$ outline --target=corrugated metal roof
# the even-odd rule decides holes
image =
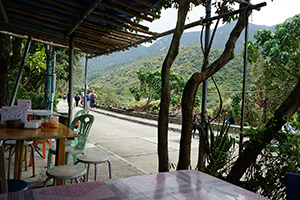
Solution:
[[[1,33],[8,32],[20,35],[25,35],[48,42],[68,46],[69,44],[69,37],[74,36],[74,47],[88,53],[96,55],[101,55],[125,49],[132,44],[149,37],[156,35],[157,33],[151,32],[148,27],[143,26],[130,20],[135,17],[151,22],[160,16],[147,11],[161,0],[92,0],[0,0],[4,9],[1,10],[0,27]]]

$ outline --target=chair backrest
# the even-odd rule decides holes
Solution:
[[[285,177],[286,186],[287,196],[287,200],[299,200],[300,198],[300,174],[292,173],[290,172],[286,172]]]
[[[74,130],[76,126],[76,131],[78,133],[79,137],[78,136],[78,141],[75,147],[77,149],[83,149],[85,146],[86,141],[89,133],[94,121],[94,116],[89,114],[85,114],[77,117],[73,120],[70,126],[70,129],[73,130]],[[79,123],[78,127],[77,128],[76,125],[78,121]]]
[[[76,114],[75,114],[73,119],[74,119],[79,116],[84,114],[88,114],[89,112],[89,110],[87,109],[84,109],[77,111]]]

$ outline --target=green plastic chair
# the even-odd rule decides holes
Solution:
[[[87,109],[84,109],[77,111],[75,115],[74,116],[73,120],[77,117],[82,115],[89,114],[89,110]],[[79,130],[76,126],[74,129],[74,132],[78,133],[78,129]],[[77,143],[77,138],[75,138],[75,146]],[[80,121],[79,124],[80,126]]]
[[[87,109],[83,109],[78,111],[77,110],[76,114],[75,114],[73,119],[74,119],[79,116],[85,114],[89,114],[89,110]]]
[[[79,136],[78,139],[78,143],[74,146],[66,146],[65,153],[65,164],[69,164],[69,156],[73,155],[73,159],[74,163],[76,162],[78,154],[85,154],[85,146],[87,139],[89,133],[94,121],[94,116],[89,114],[85,114],[77,117],[72,121],[70,128],[73,131],[78,121],[80,122],[78,128],[77,126]],[[56,147],[51,147],[53,148],[49,148],[47,164],[47,168],[49,169],[51,164],[51,156],[52,154],[56,155]]]
[[[73,121],[76,117],[87,114],[89,113],[89,110],[87,109],[84,109],[80,110],[77,112],[76,113],[74,116]],[[77,137],[73,139],[67,139],[66,142],[66,146],[70,146],[72,143],[73,140],[76,146],[78,142],[78,138]],[[78,135],[79,129],[76,125],[76,123],[73,131],[77,133]],[[78,124],[79,127],[80,123],[80,121]]]

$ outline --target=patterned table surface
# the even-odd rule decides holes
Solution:
[[[0,195],[0,200],[11,199],[21,199],[44,200],[52,199],[56,200],[73,199],[71,200],[88,199],[148,199],[163,199],[168,200],[181,199],[203,199],[207,200],[220,199],[224,200],[229,199],[249,199],[253,200],[266,199],[266,198],[254,193],[199,171],[193,170],[182,170],[180,171],[176,171],[163,173],[153,174],[116,179],[68,185],[35,189],[18,192],[3,194]]]

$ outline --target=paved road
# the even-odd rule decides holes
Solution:
[[[89,112],[94,115],[95,121],[90,132],[86,146],[86,154],[103,154],[108,155],[112,166],[112,179],[141,175],[143,174],[158,173],[157,141],[157,122],[153,120],[150,120],[118,114],[98,109],[93,109]],[[36,176],[32,178],[32,167],[29,167],[28,171],[23,171],[22,175],[22,179],[29,183],[31,188],[42,187],[44,182],[46,179],[46,173],[47,159],[43,159],[35,152],[35,170]],[[179,131],[169,131],[168,135],[169,139],[169,155],[170,163],[177,165],[179,153],[180,127],[179,125],[170,124],[173,130],[179,130]],[[198,154],[198,139],[192,139],[192,155],[191,160],[193,170],[196,166]],[[98,180],[104,180],[109,178],[108,173],[108,164],[104,163],[98,165]],[[60,101],[58,105],[59,112],[67,112],[68,110],[67,103]],[[91,171],[89,180],[94,180],[94,166],[91,166]],[[82,108],[76,106],[73,111],[74,114]],[[8,150],[4,156],[8,159]],[[11,177],[14,170],[12,166]],[[55,145],[55,139],[51,142]],[[173,171],[176,169],[172,168],[169,170]],[[41,143],[37,146],[42,147]],[[48,149],[46,153],[48,156]]]
[[[136,168],[136,172],[139,172],[143,174],[158,173],[157,139],[157,123],[156,121],[126,116],[98,109],[92,109],[91,112],[96,118],[88,138],[89,142],[88,147],[96,146],[96,148],[126,163],[130,166]],[[180,132],[173,131],[169,131],[168,135],[169,141],[169,156],[170,162],[176,165],[178,161],[179,151]],[[195,168],[197,162],[198,152],[198,139],[192,139],[192,168]],[[67,110],[67,103],[60,102],[58,107],[59,111],[66,112]],[[138,123],[126,120],[120,119],[118,117],[126,117],[131,120],[142,122]],[[171,125],[174,127],[180,130],[180,125]],[[82,108],[74,108],[73,113]],[[108,116],[110,115],[114,115],[116,117]],[[94,150],[90,152],[94,154]],[[112,172],[116,174],[120,172]]]

